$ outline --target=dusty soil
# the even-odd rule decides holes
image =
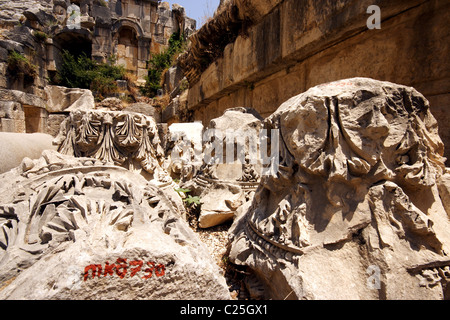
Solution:
[[[251,298],[245,286],[244,281],[246,275],[248,275],[244,268],[232,264],[229,260],[228,256],[229,242],[228,231],[231,226],[232,222],[230,222],[217,226],[205,229],[199,228],[198,225],[198,212],[191,212],[188,219],[190,227],[198,234],[201,241],[205,243],[210,253],[213,257],[217,265],[222,269],[229,288],[232,299],[241,300],[246,300]]]

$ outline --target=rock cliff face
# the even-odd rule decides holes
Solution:
[[[249,209],[234,225],[231,232],[234,236],[230,256],[235,263],[251,267],[266,291],[266,298],[285,299],[448,299],[450,234],[450,215],[441,199],[437,184],[445,172],[442,143],[437,133],[437,124],[424,97],[412,88],[361,78],[352,78],[315,87],[281,105],[276,112],[265,120],[265,128],[280,129],[280,167],[276,176],[263,177]]]
[[[0,24],[4,27],[11,27],[15,24],[20,21],[24,19],[23,12],[33,8],[43,10],[47,12],[51,12],[53,7],[52,1],[40,0],[30,0],[20,1],[4,0],[0,0],[0,5],[1,9],[0,16]]]
[[[135,79],[134,84],[142,84],[148,72],[148,61],[153,53],[158,53],[168,46],[172,33],[184,33],[188,37],[195,29],[196,21],[186,16],[184,8],[174,4],[171,9],[168,3],[151,0],[141,1],[111,1],[85,0],[79,1],[41,0],[19,1],[0,1],[0,132],[32,133],[37,132],[55,135],[58,130],[58,124],[70,110],[84,104],[83,108],[93,108],[94,102],[92,93],[77,89],[68,89],[49,85],[49,79],[53,79],[61,66],[63,49],[75,56],[83,54],[100,62],[105,62],[113,56],[118,64],[124,66],[131,79]],[[13,53],[18,61],[11,59]]]
[[[168,3],[152,0],[138,1],[134,0],[128,1],[112,0],[107,2],[95,0],[69,1],[51,0],[29,1],[1,1],[0,30],[0,87],[23,90],[42,96],[42,92],[47,83],[46,79],[51,77],[60,65],[62,50],[66,50],[75,55],[83,53],[99,61],[106,62],[109,57],[115,56],[117,63],[123,65],[127,71],[135,76],[138,82],[142,82],[147,73],[147,63],[151,53],[158,53],[168,46],[171,35],[177,32],[189,35],[196,29],[196,21],[186,16],[183,6],[175,5],[171,9]],[[30,85],[19,79],[11,83],[5,73],[8,54],[13,50],[25,55],[37,68],[37,75]]]

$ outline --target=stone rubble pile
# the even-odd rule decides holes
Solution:
[[[0,299],[231,299],[226,279],[208,249],[187,223],[188,197],[200,199],[198,226],[205,229],[232,220],[228,255],[231,263],[247,270],[247,288],[252,298],[291,299],[448,299],[450,276],[450,198],[449,169],[444,166],[443,145],[427,100],[413,88],[366,78],[352,78],[317,86],[283,103],[274,114],[265,119],[249,108],[231,108],[204,127],[198,123],[172,125],[163,131],[151,115],[140,114],[139,109],[116,111],[75,106],[61,123],[59,134],[54,141],[59,151],[45,150],[40,158],[24,158],[20,165],[0,176]],[[276,171],[263,174],[263,163],[252,163],[249,149],[226,148],[227,136],[208,141],[209,133],[227,131],[242,132],[249,139],[263,130],[279,132],[278,151],[279,164]],[[232,155],[244,162],[205,161],[213,148],[225,159]],[[90,98],[81,92],[74,92],[77,96]],[[68,98],[64,106],[76,103]]]

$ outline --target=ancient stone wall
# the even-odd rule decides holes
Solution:
[[[450,159],[450,134],[448,129],[449,115],[445,111],[450,105],[450,62],[448,58],[450,34],[448,1],[433,0],[429,1],[341,1],[337,3],[328,1],[297,1],[293,0],[251,1],[224,1],[223,9],[216,12],[216,19],[201,29],[192,39],[193,46],[182,62],[191,86],[188,99],[188,109],[194,112],[194,119],[207,123],[224,112],[227,108],[239,106],[254,108],[265,118],[277,109],[283,101],[318,84],[341,79],[359,76],[394,82],[414,87],[428,99],[439,124],[439,132],[446,146],[445,156]],[[222,48],[218,58],[205,56],[204,42],[199,40],[210,37],[221,38],[216,32],[222,32],[233,41]],[[381,29],[369,29],[366,24],[370,16],[366,9],[375,3],[381,10]],[[208,66],[202,63],[209,58],[214,61]]]
[[[176,32],[184,32],[188,35],[194,31],[196,22],[186,16],[184,8],[174,4],[171,9],[168,3],[151,0],[142,1],[134,0],[112,0],[107,3],[96,0],[67,1],[59,0],[39,0],[15,1],[0,1],[0,131],[23,133],[40,132],[55,135],[59,130],[59,123],[70,110],[66,110],[78,100],[78,106],[85,103],[84,107],[93,107],[94,103],[92,95],[81,98],[77,90],[70,91],[50,86],[49,79],[53,79],[62,64],[62,53],[65,49],[75,56],[82,54],[104,63],[114,57],[118,65],[123,65],[138,85],[145,83],[145,77],[148,72],[148,61],[153,53],[158,53],[168,46],[171,35]],[[10,57],[14,53],[18,53],[20,66],[11,67]]]
[[[158,53],[168,46],[170,36],[176,32],[184,32],[189,36],[195,29],[196,21],[187,17],[183,7],[174,4],[171,10],[169,3],[152,0],[139,1],[135,0],[112,0],[107,3],[95,0],[67,1],[55,0],[28,1],[0,1],[1,12],[0,17],[0,87],[24,91],[44,97],[44,88],[48,83],[47,79],[52,77],[61,65],[63,49],[75,55],[83,53],[98,61],[105,62],[111,57],[116,57],[116,63],[125,66],[126,70],[135,76],[138,83],[142,84],[147,73],[147,63],[153,53]],[[13,50],[25,56],[36,67],[37,75],[30,83],[24,83],[22,78],[12,79],[7,74],[8,54]]]

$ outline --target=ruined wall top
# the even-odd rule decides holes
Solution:
[[[180,63],[185,71],[185,74],[191,84],[195,84],[204,70],[213,62],[223,54],[223,50],[227,44],[234,42],[239,34],[245,34],[247,29],[251,26],[260,22],[260,20],[285,0],[266,0],[262,1],[256,0],[221,0],[218,8],[215,13],[213,18],[207,22],[195,33],[190,38],[192,45],[190,50],[180,58]]]

